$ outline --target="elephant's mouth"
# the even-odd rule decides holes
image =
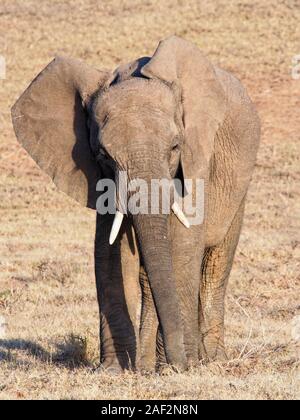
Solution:
[[[110,235],[109,241],[110,245],[113,245],[120,231],[125,214],[126,214],[155,215],[161,214],[162,210],[160,203],[160,186],[165,182],[171,186],[171,181],[168,179],[157,179],[153,178],[157,183],[157,187],[153,189],[153,183],[149,181],[146,183],[146,187],[151,184],[151,194],[147,191],[142,193],[139,189],[139,184],[140,178],[131,180],[129,189],[130,191],[130,196],[135,195],[135,201],[139,201],[139,211],[132,212],[132,207],[127,205],[129,199],[127,182],[128,177],[125,171],[120,178],[120,174],[117,174],[116,179],[117,180],[116,185],[116,212]],[[171,197],[172,193],[172,189],[169,185],[169,188],[163,192],[165,200],[168,204],[167,212],[162,212],[165,214],[173,212],[178,219],[186,228],[190,228],[190,224],[181,207],[174,197]],[[157,194],[153,196],[153,190],[155,190]],[[151,195],[151,205],[149,205],[150,199],[150,195]],[[170,197],[165,197],[167,193]]]
[[[117,209],[115,216],[112,227],[109,240],[109,245],[113,245],[118,235],[122,225],[123,220],[125,215]],[[174,202],[172,206],[171,205],[171,209],[180,222],[187,228],[190,228],[190,224],[188,220],[177,202]]]

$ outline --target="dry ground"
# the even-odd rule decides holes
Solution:
[[[77,0],[56,1],[50,0],[0,0],[0,52],[7,60],[7,79],[0,81],[0,313],[7,320],[7,334],[0,342],[0,399],[61,398],[93,398],[116,399],[120,398],[273,399],[298,399],[300,395],[299,374],[300,303],[299,254],[299,201],[300,81],[291,78],[292,57],[300,52],[300,0],[217,0],[209,2],[200,0]],[[203,49],[213,61],[232,71],[242,79],[259,108],[263,129],[262,144],[249,196],[244,228],[232,273],[227,299],[227,343],[231,360],[228,364],[203,366],[183,375],[174,374],[165,377],[129,375],[119,378],[93,373],[92,369],[98,358],[98,319],[92,262],[95,214],[82,209],[56,190],[49,181],[18,146],[13,133],[9,113],[11,105],[37,72],[49,62],[57,52],[81,58],[99,67],[114,67],[120,63],[153,52],[159,40],[173,33],[193,41]]]

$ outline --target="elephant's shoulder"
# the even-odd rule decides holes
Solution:
[[[228,109],[223,126],[219,129],[228,131],[229,127],[233,135],[238,140],[248,142],[259,141],[260,133],[260,121],[256,107],[250,98],[246,89],[238,78],[231,73],[217,67],[215,67],[216,77],[217,77],[225,92],[227,97]]]

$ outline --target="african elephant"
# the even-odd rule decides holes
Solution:
[[[169,214],[122,214],[119,208],[115,215],[97,215],[95,247],[95,271],[100,314],[101,362],[103,367],[118,370],[141,368],[152,369],[156,363],[167,363],[183,370],[200,359],[217,359],[226,357],[224,345],[224,300],[226,287],[241,229],[246,195],[254,167],[260,138],[260,123],[255,108],[242,85],[234,76],[212,65],[195,45],[176,36],[162,40],[152,57],[144,57],[118,68],[114,72],[96,70],[77,60],[61,57],[55,58],[37,77],[12,108],[13,123],[18,140],[43,170],[51,177],[58,188],[85,206],[95,209],[97,197],[96,185],[99,179],[115,179],[119,171],[126,171],[129,179],[142,179],[149,183],[154,179],[172,179],[177,177],[183,181],[200,179],[204,181],[204,222],[190,226],[187,217],[176,208]]]

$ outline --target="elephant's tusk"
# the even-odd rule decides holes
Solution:
[[[188,220],[180,208],[178,204],[178,203],[175,202],[172,206],[172,210],[181,223],[187,228],[190,228],[190,224]]]
[[[112,227],[109,240],[109,244],[112,245],[113,245],[117,237],[121,227],[123,220],[124,216],[125,215],[118,211],[117,211],[115,215],[114,221]]]

